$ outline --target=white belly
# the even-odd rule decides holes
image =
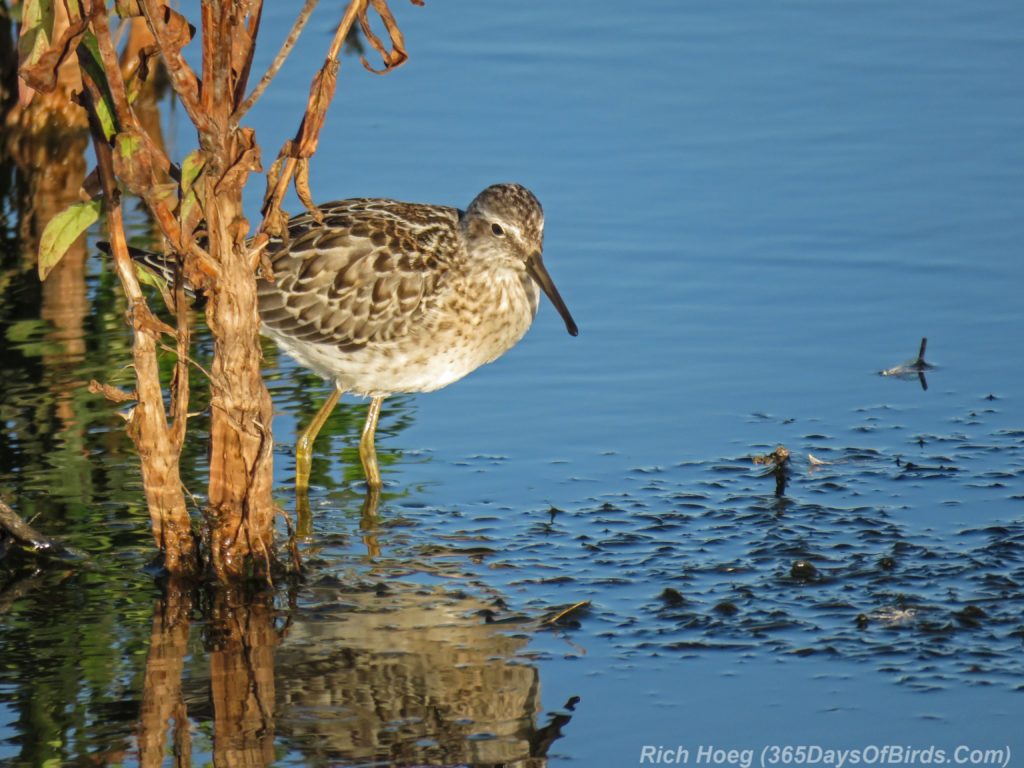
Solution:
[[[530,327],[537,309],[538,289],[531,279],[525,283],[511,272],[507,277],[494,277],[485,287],[489,299],[478,304],[477,311],[468,311],[466,297],[454,294],[448,307],[426,319],[423,326],[415,329],[409,336],[378,344],[370,343],[358,349],[347,351],[331,345],[299,343],[264,326],[264,332],[288,354],[326,379],[335,381],[340,390],[362,396],[384,396],[396,393],[427,392],[439,389],[460,379],[477,368],[496,359],[518,342]]]

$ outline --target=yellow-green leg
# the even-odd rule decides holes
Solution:
[[[372,398],[370,406],[364,426],[359,446],[359,453],[366,477],[368,487],[373,491],[379,490],[382,486],[382,482],[375,449],[375,433],[384,396],[377,396]]]
[[[341,395],[341,389],[335,389],[310,423],[297,439],[295,448],[296,466],[296,490],[303,493],[308,491],[311,468],[313,445],[317,435],[335,407]]]
[[[368,558],[372,559],[380,556],[381,550],[377,534],[378,526],[377,514],[380,500],[380,490],[368,488],[362,507],[361,514],[360,529],[363,533],[362,539],[366,548]]]

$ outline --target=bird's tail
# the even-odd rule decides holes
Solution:
[[[162,279],[169,285],[173,285],[176,265],[174,256],[140,248],[128,245],[128,252],[134,262]],[[99,250],[111,256],[112,250],[109,242],[101,241],[96,244]]]
[[[175,275],[177,268],[177,263],[174,254],[165,254],[128,245],[128,253],[137,267],[141,282],[151,284],[163,291],[172,289],[175,283]],[[96,244],[100,250],[108,255],[112,252],[109,242],[101,241]],[[196,292],[186,280],[184,286],[187,295],[195,298]]]

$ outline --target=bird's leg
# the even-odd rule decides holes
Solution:
[[[364,544],[366,548],[367,556],[371,560],[380,556],[381,550],[377,534],[378,522],[377,514],[380,500],[380,491],[369,487],[362,506],[360,527]]]
[[[341,395],[341,390],[337,386],[311,422],[297,439],[295,448],[296,466],[296,490],[300,493],[308,492],[311,468],[313,444],[317,435],[335,407]]]
[[[359,453],[366,477],[367,484],[371,491],[377,491],[383,486],[377,460],[375,445],[375,433],[384,396],[377,396],[372,398],[359,445]]]

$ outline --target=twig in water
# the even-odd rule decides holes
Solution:
[[[880,371],[880,375],[889,377],[908,378],[917,377],[923,390],[927,390],[928,386],[925,372],[934,368],[934,366],[926,362],[924,358],[927,344],[927,337],[923,337],[921,341],[917,358],[894,367]]]
[[[586,608],[590,606],[590,600],[585,600],[573,604],[559,610],[545,617],[541,621],[541,625],[556,625],[567,616],[579,610]]]
[[[68,549],[56,541],[44,535],[27,523],[10,507],[0,500],[0,529],[5,531],[24,548],[39,553],[45,553],[53,555],[66,555],[71,554]]]

